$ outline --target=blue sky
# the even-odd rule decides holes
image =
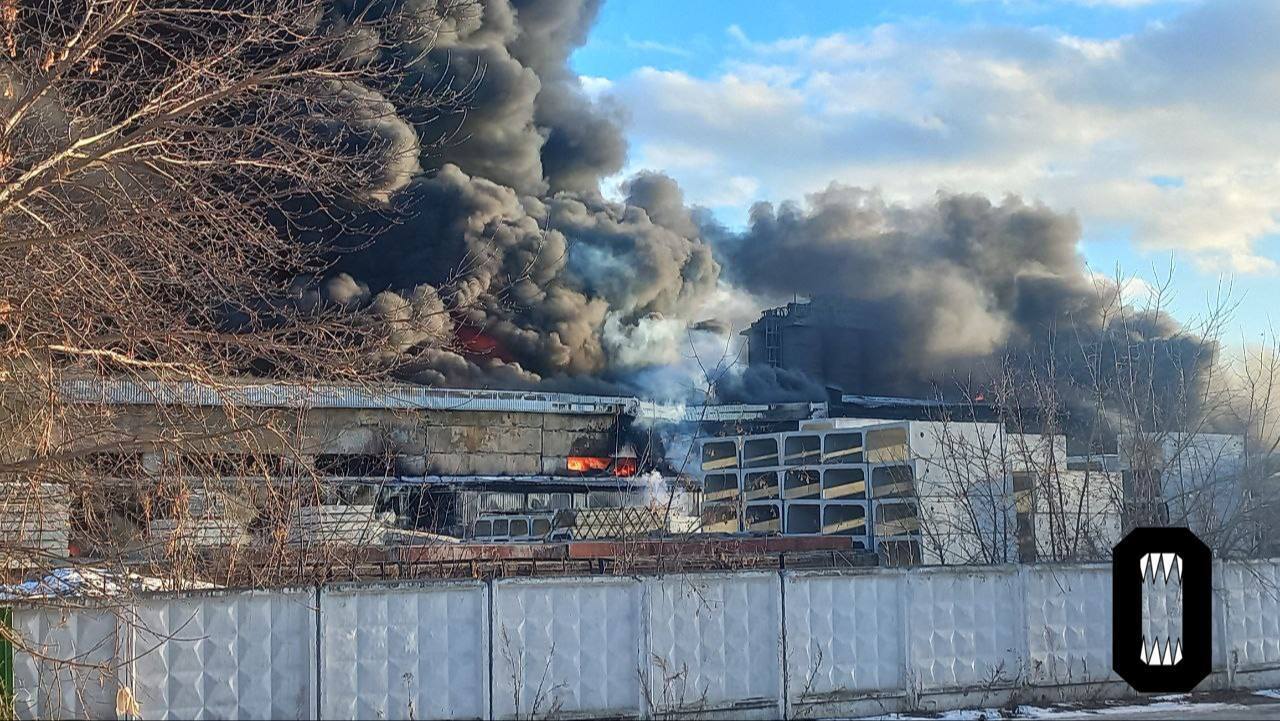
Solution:
[[[642,169],[663,170],[679,180],[691,202],[711,208],[726,225],[741,226],[753,201],[799,200],[832,182],[880,189],[889,199],[907,204],[927,201],[938,191],[1014,194],[1078,216],[1083,229],[1081,250],[1093,271],[1109,275],[1117,268],[1151,282],[1173,264],[1174,312],[1184,319],[1199,317],[1221,283],[1229,284],[1240,303],[1233,330],[1235,338],[1256,336],[1268,327],[1280,299],[1280,47],[1280,2],[1102,0],[1054,3],[1037,0],[728,2],[656,0],[625,2],[606,2],[596,27],[571,61],[588,90],[625,116],[631,150],[625,176]]]

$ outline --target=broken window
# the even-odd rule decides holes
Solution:
[[[863,459],[863,441],[861,433],[833,433],[825,436],[822,463],[829,464],[861,463]]]
[[[361,454],[320,454],[315,457],[314,464],[316,472],[322,475],[345,477],[383,477],[394,476],[394,464],[391,458],[385,455]]]
[[[806,465],[815,464],[820,461],[821,453],[820,447],[821,441],[820,437],[816,435],[794,435],[785,437],[784,443],[785,465]]]
[[[732,469],[737,467],[737,453],[736,444],[732,441],[704,443],[702,449],[702,468],[703,472],[718,470]]]
[[[908,437],[906,428],[901,426],[867,431],[866,436],[866,451],[867,461],[871,463],[885,463],[904,462],[909,459]]]
[[[749,468],[769,467],[778,465],[778,447],[776,438],[760,438],[745,441],[743,452],[743,466]]]
[[[551,519],[543,517],[533,519],[532,524],[532,535],[537,538],[543,538],[551,532]]]
[[[896,465],[872,468],[872,484],[873,496],[877,498],[906,498],[915,496],[914,477],[912,467],[908,465]]]
[[[823,472],[822,495],[823,499],[860,499],[866,497],[865,471],[861,468],[850,468],[848,469],[828,469]]]
[[[786,471],[784,489],[785,497],[789,499],[816,499],[820,497],[820,472],[816,469],[795,469]]]

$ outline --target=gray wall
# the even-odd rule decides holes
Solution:
[[[13,625],[39,652],[15,654],[18,715],[112,717],[121,696],[134,698],[144,718],[438,718],[743,716],[809,718],[1102,698],[1129,693],[1111,672],[1110,569],[1104,564],[830,572],[755,572],[665,576],[514,579],[485,582],[366,584],[294,590],[156,595],[124,603],[81,608],[15,607]],[[1280,560],[1219,564],[1215,567],[1214,672],[1203,688],[1257,688],[1280,683]]]

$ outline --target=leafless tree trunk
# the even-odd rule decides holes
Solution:
[[[0,569],[5,581],[42,578],[54,569],[87,565],[120,575],[140,568],[176,587],[193,584],[210,569],[188,531],[195,504],[220,503],[227,514],[259,526],[267,545],[232,553],[215,564],[225,577],[262,586],[298,580],[304,566],[282,543],[296,509],[328,495],[299,443],[302,409],[264,409],[236,403],[235,390],[247,375],[305,384],[321,378],[356,383],[381,377],[388,325],[317,301],[311,284],[334,257],[336,234],[349,246],[364,239],[362,217],[396,218],[394,195],[418,171],[422,148],[415,129],[396,112],[408,106],[418,120],[438,115],[443,122],[465,105],[471,80],[422,88],[409,73],[425,56],[407,57],[404,48],[429,48],[434,38],[476,8],[464,1],[399,12],[396,4],[280,0],[0,0],[0,430]],[[158,403],[143,417],[132,408],[81,395],[69,404],[68,391],[109,379],[196,385],[228,394],[217,409]],[[152,519],[172,519],[177,527],[157,538],[137,533]],[[318,217],[328,235],[314,238]]]

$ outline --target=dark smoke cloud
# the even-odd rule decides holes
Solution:
[[[371,311],[386,327],[393,351],[412,379],[435,384],[547,388],[593,392],[632,392],[689,385],[684,370],[703,367],[681,350],[734,338],[712,303],[741,308],[744,295],[763,308],[800,295],[827,299],[843,323],[862,326],[851,391],[922,396],[955,385],[957,378],[986,382],[1001,361],[1014,357],[1024,370],[1053,360],[1062,367],[1072,403],[1083,404],[1090,360],[1136,345],[1155,378],[1193,374],[1205,363],[1203,350],[1168,317],[1130,311],[1104,323],[1107,295],[1087,272],[1077,251],[1080,229],[1076,218],[1010,197],[998,203],[973,195],[940,195],[934,202],[910,208],[885,202],[877,193],[835,185],[798,203],[754,207],[748,230],[735,234],[708,222],[706,211],[689,208],[677,183],[660,173],[642,173],[623,185],[624,202],[606,201],[599,184],[622,168],[627,150],[617,112],[586,97],[567,59],[585,39],[599,8],[593,0],[489,0],[456,15],[429,46],[407,41],[390,51],[420,60],[411,81],[424,90],[460,85],[470,91],[456,105],[370,114],[369,132],[390,148],[420,150],[389,165],[372,197],[386,199],[395,222],[363,221],[378,232],[373,243],[343,258],[319,291],[326,303]],[[824,381],[786,370],[758,368],[729,371],[716,361],[715,393],[725,401],[821,400]],[[351,57],[370,62],[372,43],[353,43]],[[402,0],[395,6],[435,10],[429,0]],[[382,94],[370,90],[366,101],[383,112]],[[348,12],[368,10],[358,2]]]
[[[390,206],[397,223],[373,224],[373,242],[344,257],[320,291],[327,302],[371,311],[386,324],[387,334],[415,381],[456,385],[524,386],[542,384],[622,388],[641,368],[676,360],[690,319],[716,285],[720,270],[672,179],[644,173],[626,184],[624,203],[608,202],[599,191],[600,180],[620,170],[627,150],[615,112],[588,99],[567,63],[570,52],[585,40],[599,7],[590,0],[491,1],[457,14],[428,47],[415,39],[391,50],[406,57],[422,57],[411,80],[425,90],[451,85],[467,89],[456,108],[442,107],[419,119],[408,109],[372,130],[392,138],[386,144],[404,148],[404,139],[392,133],[407,124],[417,135],[420,157],[391,165],[380,186],[396,190]],[[435,7],[423,2],[424,17]]]
[[[996,206],[982,196],[940,196],[934,204],[913,208],[887,204],[876,192],[837,186],[811,196],[808,206],[759,204],[752,209],[749,229],[742,236],[719,235],[729,278],[761,297],[789,298],[794,294],[840,298],[849,323],[888,330],[879,341],[890,345],[865,360],[877,366],[869,375],[878,386],[943,371],[968,358],[991,356],[1012,341],[1028,339],[1049,323],[1092,313],[1097,294],[1075,249],[1080,230],[1075,218],[1011,198]]]
[[[714,386],[714,397],[721,402],[741,403],[778,402],[828,401],[826,389],[817,381],[804,374],[789,370],[761,365],[752,365],[737,373],[726,373],[718,378]]]
[[[1120,306],[1114,285],[1089,274],[1077,250],[1080,231],[1076,218],[1010,196],[997,204],[982,196],[940,194],[934,202],[912,207],[890,204],[873,191],[835,185],[808,198],[808,204],[756,205],[747,230],[739,235],[708,226],[729,279],[762,298],[789,299],[795,294],[814,297],[821,324],[855,327],[850,374],[833,380],[851,392],[928,397],[982,389],[1009,372],[1024,379],[1033,373],[1054,385],[1079,418],[1088,418],[1099,388],[1111,402],[1129,389],[1120,388],[1129,373],[1148,380],[1136,393],[1154,397],[1154,414],[1193,413],[1203,371],[1214,362],[1216,350],[1163,313]]]

